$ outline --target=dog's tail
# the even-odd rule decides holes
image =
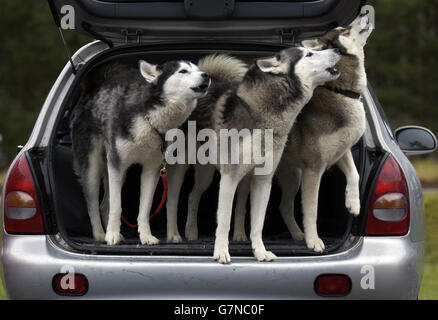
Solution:
[[[209,74],[213,80],[220,82],[224,82],[241,81],[248,69],[247,65],[242,61],[234,57],[228,55],[222,54],[213,54],[215,55],[210,55],[203,58],[198,62],[198,66],[200,70]]]

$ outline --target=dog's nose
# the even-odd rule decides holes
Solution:
[[[340,49],[336,48],[335,47],[334,51],[336,54],[340,54]]]
[[[209,75],[207,73],[203,73],[200,75],[204,78],[209,78]]]

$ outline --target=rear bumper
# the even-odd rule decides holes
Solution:
[[[62,298],[54,292],[51,285],[53,276],[66,266],[74,267],[75,272],[84,274],[89,279],[89,292],[82,298],[105,299],[277,299],[321,299],[314,291],[314,281],[318,275],[331,273],[348,275],[352,281],[352,289],[346,299],[417,299],[423,271],[425,246],[424,242],[413,243],[409,236],[393,238],[361,238],[354,247],[343,253],[319,257],[280,258],[274,263],[258,263],[252,258],[233,258],[231,265],[221,265],[213,261],[211,257],[181,257],[115,256],[87,255],[72,253],[61,248],[47,236],[28,236],[4,235],[2,255],[2,262],[4,281],[8,297],[12,299],[51,299]],[[366,289],[360,283],[372,284],[374,270],[374,289]]]

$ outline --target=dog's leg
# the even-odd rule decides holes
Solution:
[[[207,189],[210,185],[213,179],[215,171],[215,167],[211,165],[197,165],[194,167],[195,173],[194,186],[189,196],[188,205],[188,212],[186,224],[185,229],[185,237],[190,241],[194,241],[198,239],[198,232],[197,217],[199,205],[200,200],[203,194]]]
[[[321,179],[322,178],[323,170],[318,170],[321,172],[316,172],[308,168],[304,168],[302,175],[302,192],[303,214],[303,221],[305,240],[308,248],[317,252],[323,252],[325,247],[323,241],[319,238],[317,230],[318,197]]]
[[[103,189],[104,195],[103,193],[103,198],[100,205],[100,212],[104,228],[107,229],[109,216],[109,187],[108,176],[108,172],[106,168],[105,167],[102,173],[103,181]]]
[[[121,240],[120,228],[121,224],[121,214],[122,210],[121,203],[121,194],[125,172],[126,168],[115,169],[109,162],[108,165],[109,199],[109,215],[106,234],[105,239],[108,245],[117,245]]]
[[[237,191],[235,211],[234,224],[233,241],[248,241],[245,231],[245,225],[246,205],[250,191],[251,176],[248,175],[242,180],[238,186]]]
[[[103,225],[105,229],[106,230],[107,230],[109,217],[109,191],[108,172],[106,167],[102,170],[103,182],[103,190],[104,192],[102,201],[101,201],[99,209],[102,220]],[[124,239],[123,235],[120,235],[120,241],[124,241]]]
[[[291,235],[294,240],[300,241],[304,239],[304,234],[298,225],[295,218],[294,211],[294,201],[297,194],[299,190],[301,183],[301,171],[299,168],[293,167],[289,165],[288,167],[278,171],[276,176],[280,186],[281,190],[281,194],[280,211],[283,219]],[[282,167],[278,168],[282,169]]]
[[[242,177],[233,176],[231,173],[222,173],[219,190],[219,197],[217,215],[217,225],[214,252],[214,259],[219,262],[225,264],[229,263],[231,259],[229,252],[229,235],[232,211],[233,202],[236,189]]]
[[[361,206],[360,201],[359,180],[360,178],[355,165],[351,151],[352,150],[348,150],[344,155],[338,162],[337,164],[346,177],[347,183],[345,197],[345,203],[346,207],[352,215],[357,216],[359,215]]]
[[[251,182],[251,230],[250,237],[254,254],[258,261],[273,261],[277,257],[271,252],[266,250],[262,238],[262,234],[265,217],[270,195],[272,184],[272,175],[262,176],[253,175]]]
[[[184,177],[186,172],[188,168],[188,165],[173,165],[168,170],[168,195],[166,207],[167,209],[167,242],[178,243],[183,241],[179,233],[177,221],[178,205],[179,196],[182,185],[184,181]]]
[[[97,145],[93,153],[89,155],[87,168],[85,171],[85,175],[84,192],[87,204],[88,210],[89,215],[92,227],[93,237],[96,241],[105,241],[105,232],[103,228],[99,210],[99,195],[101,176],[102,167],[103,165],[101,155],[101,148],[97,147]]]
[[[159,165],[151,166],[150,167],[144,164],[142,173],[141,178],[141,190],[139,211],[138,218],[138,231],[140,236],[140,240],[143,245],[154,245],[159,243],[158,239],[152,235],[150,227],[150,212],[152,205],[154,195],[159,178]]]

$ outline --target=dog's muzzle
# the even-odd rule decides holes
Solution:
[[[210,76],[209,78],[208,74],[204,73],[202,76],[203,78],[203,82],[198,87],[192,88],[192,90],[198,93],[203,93],[207,92],[208,89],[210,85],[211,81]]]

